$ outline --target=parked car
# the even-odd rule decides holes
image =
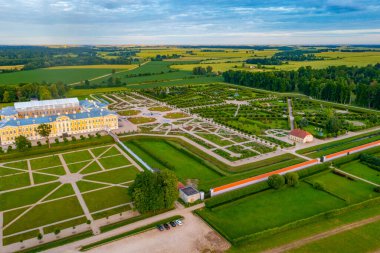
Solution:
[[[157,229],[160,231],[163,231],[164,229],[163,225],[157,225]]]
[[[172,227],[176,227],[176,222],[175,221],[171,221],[170,224]]]
[[[168,230],[170,229],[170,226],[166,223],[164,224],[163,225],[166,230]]]
[[[184,223],[180,220],[178,219],[175,221],[177,225],[182,226],[183,224]]]

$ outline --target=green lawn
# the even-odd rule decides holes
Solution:
[[[140,147],[140,151],[141,150],[148,154],[154,154],[153,159],[158,160],[154,165],[158,167],[159,169],[163,168],[162,163],[167,168],[173,170],[181,182],[186,183],[186,180],[191,179],[199,180],[199,184],[202,185],[203,181],[204,182],[222,177],[220,175],[204,164],[169,144],[168,142],[162,140],[156,139],[140,139],[133,142],[135,146],[136,145]],[[128,147],[129,142],[125,142]]]
[[[77,216],[83,215],[82,209],[76,197],[71,197],[63,199],[54,201],[40,204],[29,211],[11,225],[8,228],[4,229],[4,235],[11,234],[25,230],[34,228],[67,219]],[[11,214],[14,211],[4,213],[4,217]]]
[[[108,188],[99,190],[88,193],[82,194],[85,201],[91,213],[92,212],[93,212],[111,207],[131,202],[131,200],[128,194],[128,190],[127,188],[115,187],[110,187]]]
[[[18,190],[1,194],[0,197],[0,211],[2,211],[31,204],[35,203],[59,185],[61,185],[58,183],[45,184],[47,185],[36,186],[25,189]]]
[[[224,146],[229,145],[234,143],[229,140],[226,140],[213,134],[205,133],[197,133],[197,135],[206,139],[220,146]]]
[[[95,148],[91,149],[91,151],[95,156],[99,156],[108,149],[109,149],[109,146],[105,146],[107,147],[103,147]]]
[[[110,169],[119,167],[124,166],[131,164],[129,160],[122,155],[118,155],[120,156],[116,156],[104,158],[99,159],[99,161],[103,166],[106,169]]]
[[[34,170],[46,168],[56,166],[62,165],[61,164],[59,157],[56,155],[52,155],[54,156],[49,156],[41,158],[33,159],[30,160],[31,168]]]
[[[377,184],[380,184],[380,172],[376,170],[372,169],[358,160],[341,165],[340,169],[347,172],[351,174],[362,178]]]
[[[288,223],[315,215],[322,212],[345,206],[345,202],[331,195],[321,191],[316,190],[306,183],[302,183],[296,188],[287,188],[280,190],[268,190],[215,208],[211,210],[205,208],[199,212],[200,216],[224,234],[233,239],[272,228],[284,225]]]
[[[93,158],[90,153],[86,150],[81,151],[64,154],[63,157],[66,163],[71,163],[88,160],[94,159]]]
[[[30,184],[30,180],[29,173],[23,173],[21,174],[13,175],[4,177],[0,177],[0,191],[8,190],[26,186],[29,186]]]
[[[118,184],[134,180],[136,176],[139,172],[135,167],[131,166],[131,167],[117,169],[98,173],[86,176],[82,179],[94,180],[95,181],[111,183]]]
[[[368,252],[377,251],[380,247],[380,231],[379,227],[380,225],[380,221],[372,223],[328,237],[311,243],[294,250],[289,251],[291,252],[298,253],[306,252],[310,253],[329,252],[343,252],[347,253]]]
[[[312,177],[306,180],[313,182],[319,182],[323,184],[326,190],[344,199],[350,203],[354,203],[359,202],[366,200],[370,198],[379,196],[379,194],[373,191],[374,186],[360,181],[353,181],[341,176],[336,175],[332,173],[324,173]]]

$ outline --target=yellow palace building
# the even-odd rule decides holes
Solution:
[[[80,101],[76,98],[66,98],[64,99],[59,99],[38,101],[22,102],[15,103],[13,107],[6,107],[0,110],[0,145],[6,145],[13,144],[16,137],[22,135],[31,140],[38,140],[42,138],[35,131],[39,124],[49,124],[53,127],[50,137],[58,137],[76,134],[83,134],[105,130],[111,130],[118,129],[118,114],[109,110],[106,103],[102,103],[97,101],[85,100]]]

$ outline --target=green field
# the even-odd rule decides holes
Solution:
[[[56,82],[61,81],[64,83],[72,83],[94,78],[100,76],[111,73],[111,69],[101,69],[91,68],[87,69],[73,68],[74,69],[66,68],[61,69],[41,69],[22,71],[10,73],[2,74],[0,76],[0,84],[16,84],[21,83],[44,82]]]
[[[340,169],[351,174],[377,184],[380,184],[380,172],[374,169],[373,169],[362,163],[358,160],[341,165],[339,169]]]
[[[374,252],[380,248],[380,240],[378,240],[380,233],[379,227],[380,221],[372,223],[341,233],[316,241],[289,252],[299,253],[306,252],[312,253],[327,252],[343,252],[347,253],[368,252]]]
[[[200,216],[204,219],[224,235],[231,239],[235,239],[272,228],[278,227],[294,221],[312,216],[322,212],[346,206],[345,202],[327,193],[313,189],[311,186],[305,183],[301,183],[297,188],[287,188],[280,190],[269,190],[214,208],[210,210],[206,208],[199,212]]]
[[[218,173],[206,165],[171,145],[166,141],[150,139],[140,139],[132,142],[126,141],[125,144],[130,148],[138,153],[138,154],[142,152],[147,153],[141,158],[151,157],[151,159],[145,161],[153,167],[161,169],[163,168],[167,168],[174,171],[181,182],[186,183],[188,179],[199,183],[199,187],[202,188],[202,185],[207,181],[216,179],[221,177]]]

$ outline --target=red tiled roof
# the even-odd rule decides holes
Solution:
[[[301,129],[296,129],[292,130],[289,134],[290,135],[298,137],[304,139],[306,136],[311,135],[310,133]]]
[[[180,182],[178,182],[177,188],[180,189],[182,189],[186,187]]]

